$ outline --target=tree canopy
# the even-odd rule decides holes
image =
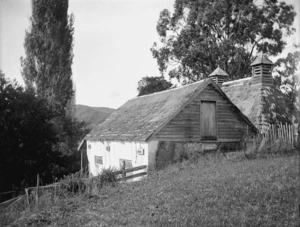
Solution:
[[[74,31],[73,24],[74,19],[73,15],[68,16],[68,0],[32,0],[32,5],[31,28],[26,32],[24,45],[26,57],[21,59],[22,67],[22,73],[26,86],[29,87],[34,88],[37,94],[38,95],[46,99],[53,108],[55,108],[58,113],[64,113],[66,107],[74,95],[72,76],[72,71],[71,67],[73,59],[73,35]]]
[[[30,19],[31,25],[25,35],[25,40],[24,44],[25,52],[25,57],[21,58],[22,74],[27,90],[33,90],[37,96],[45,101],[53,113],[53,115],[50,120],[53,129],[56,135],[57,142],[52,147],[52,151],[58,153],[68,165],[67,169],[63,170],[63,166],[59,166],[60,173],[65,172],[72,172],[80,169],[80,158],[77,151],[77,147],[78,143],[87,132],[86,124],[75,119],[74,111],[75,105],[75,92],[72,77],[73,47],[74,21],[74,15],[68,15],[69,0],[32,0],[32,15]]]
[[[298,50],[297,50],[291,53],[288,53],[286,57],[277,59],[275,63],[275,73],[276,77],[275,78],[276,84],[280,90],[284,91],[283,92],[287,97],[289,101],[289,103],[293,104],[294,105],[288,107],[299,120],[300,120],[300,115],[299,111],[300,111],[299,88],[300,84],[298,66],[299,68],[300,56],[300,51]],[[298,46],[295,46],[296,50]]]
[[[39,172],[45,182],[52,182],[52,176],[57,176],[58,166],[64,166],[64,161],[52,148],[57,142],[56,133],[50,120],[54,115],[44,99],[37,97],[32,90],[26,90],[15,82],[5,78],[4,74],[0,70],[0,152],[1,156],[0,163],[0,191],[9,188],[13,185],[18,186],[34,185],[36,180],[36,174]]]
[[[164,77],[143,77],[138,83],[138,89],[137,87],[138,92],[138,96],[141,96],[157,92],[169,89],[172,85],[173,84],[164,79]]]
[[[295,30],[292,26],[294,20],[295,14],[293,6],[276,0],[264,0],[261,5],[256,4],[254,0],[213,0],[209,1],[203,0],[176,0],[174,6],[174,14],[165,8],[161,13],[157,24],[157,31],[160,38],[160,43],[154,43],[151,49],[154,58],[156,58],[160,70],[163,75],[168,70],[170,78],[175,78],[184,83],[194,82],[207,77],[218,65],[230,75],[231,79],[246,77],[251,75],[250,66],[254,54],[261,51],[270,55],[276,55],[282,52],[286,44],[284,37],[292,34]]]

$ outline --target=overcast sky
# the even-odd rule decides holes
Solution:
[[[92,106],[117,108],[129,99],[137,95],[137,85],[139,80],[145,76],[159,76],[158,68],[155,60],[150,52],[153,42],[158,41],[158,36],[156,32],[156,24],[159,17],[159,13],[165,8],[172,10],[173,6],[175,0],[69,0],[69,13],[73,13],[75,16],[74,52],[73,77],[76,88],[76,96],[77,104],[82,104]],[[5,75],[10,78],[15,78],[22,83],[20,57],[25,55],[23,46],[25,33],[25,29],[29,28],[29,18],[31,14],[30,4],[30,0],[0,0],[0,68]],[[295,26],[297,30],[297,34],[289,40],[287,50],[292,51],[292,44],[299,40],[299,16],[297,15]],[[299,14],[300,0],[286,0],[286,2],[295,6],[296,10]]]

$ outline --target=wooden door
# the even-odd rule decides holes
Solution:
[[[217,138],[217,133],[216,114],[216,102],[208,101],[203,101],[201,102],[200,111],[200,119],[201,135],[201,139],[208,140],[216,140]]]

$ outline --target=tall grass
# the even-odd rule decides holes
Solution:
[[[298,150],[293,146],[294,145],[283,139],[278,139],[274,141],[269,141],[264,137],[261,135],[256,135],[258,136],[250,137],[244,137],[241,142],[242,146],[242,149],[246,157],[251,159],[259,157],[264,157],[275,156],[283,154],[287,154],[294,153],[295,150]]]
[[[42,213],[51,207],[58,205],[61,205],[61,201],[66,201],[75,197],[89,196],[93,194],[97,194],[104,187],[108,185],[113,187],[116,186],[117,180],[117,175],[115,174],[118,170],[114,168],[108,168],[102,170],[101,174],[95,177],[91,177],[86,173],[77,172],[64,177],[58,182],[56,182],[57,186],[45,189],[39,191],[39,199],[37,204],[35,192],[29,194],[28,201],[26,196],[24,195],[22,199],[14,206],[9,207],[9,209],[0,209],[0,226],[4,226],[12,222],[17,218],[21,216],[31,216],[37,213]],[[39,216],[33,218],[33,221],[28,224],[33,226],[43,224],[43,219],[43,218]],[[48,224],[46,222],[44,224]]]
[[[226,159],[222,154],[203,155],[197,162],[191,161],[184,161],[169,166],[163,170],[151,172],[146,180],[125,184],[119,184],[115,187],[106,184],[96,192],[79,193],[63,198],[55,204],[42,211],[34,212],[16,221],[14,226],[37,225],[38,220],[53,226],[188,226],[298,226],[295,214],[297,190],[298,160],[300,156],[296,154],[289,156],[283,155],[279,157],[259,158],[252,160],[244,158],[234,161],[230,158]]]

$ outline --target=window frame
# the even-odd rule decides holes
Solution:
[[[218,140],[218,101],[216,100],[211,100],[201,99],[200,102],[200,135],[201,141],[214,141]],[[215,105],[215,125],[216,135],[214,136],[204,136],[202,133],[202,124],[201,119],[202,121],[202,111],[203,105],[201,104],[206,102],[207,103],[214,103]]]
[[[96,166],[103,166],[103,156],[95,155],[94,157],[94,161]],[[97,159],[98,159],[101,158],[101,160],[102,164],[98,163],[97,164]]]

